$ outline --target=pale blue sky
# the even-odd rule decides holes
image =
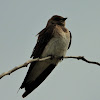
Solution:
[[[72,44],[70,49],[68,50],[67,55],[74,56],[84,56],[90,60],[96,61],[100,62],[100,0],[60,0],[62,1],[54,0],[4,0],[0,0],[0,73],[7,71],[18,65],[22,64],[29,59],[29,58],[36,43],[36,38],[37,40],[36,34],[42,30],[46,25],[48,19],[55,14],[60,15],[64,17],[69,17],[66,21],[66,27],[71,31],[72,35]],[[23,100],[100,100],[100,66],[89,64],[82,61],[78,61],[74,59],[66,59],[59,63],[58,65],[45,81],[34,91],[28,96]],[[22,100],[21,94],[22,95],[24,91],[25,90],[20,90],[17,94],[17,91],[22,83],[28,69],[28,67],[19,70],[15,72],[9,76],[6,76],[0,80],[0,100]]]

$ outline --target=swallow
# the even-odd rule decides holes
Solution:
[[[32,53],[31,58],[43,58],[48,56],[52,56],[63,57],[65,56],[68,49],[70,48],[71,44],[72,37],[71,33],[65,26],[65,20],[68,19],[61,16],[57,15],[55,15],[53,16],[49,19],[45,28],[37,34],[38,36],[37,42],[34,48]],[[52,58],[54,59],[49,59],[44,61],[38,62],[39,61],[33,62],[31,63],[28,71],[22,84],[20,88],[22,89],[25,88],[25,91],[22,96],[23,98],[30,94],[33,90],[37,88],[47,77],[57,65],[61,60],[62,59]]]

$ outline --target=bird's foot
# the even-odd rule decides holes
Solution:
[[[59,60],[63,60],[64,58],[64,56],[59,57]]]

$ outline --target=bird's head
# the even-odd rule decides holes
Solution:
[[[51,17],[48,21],[47,26],[54,24],[56,25],[57,24],[58,25],[65,26],[65,20],[68,19],[61,16],[55,15]]]

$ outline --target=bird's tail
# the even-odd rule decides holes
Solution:
[[[31,92],[29,91],[25,91],[22,96],[24,98]]]
[[[41,84],[52,71],[55,67],[57,65],[52,64],[50,65],[37,77],[35,81],[33,81],[30,83],[25,84],[24,89],[25,87],[25,91],[23,95],[21,96],[24,98],[29,94]],[[21,88],[23,88],[22,86]]]

